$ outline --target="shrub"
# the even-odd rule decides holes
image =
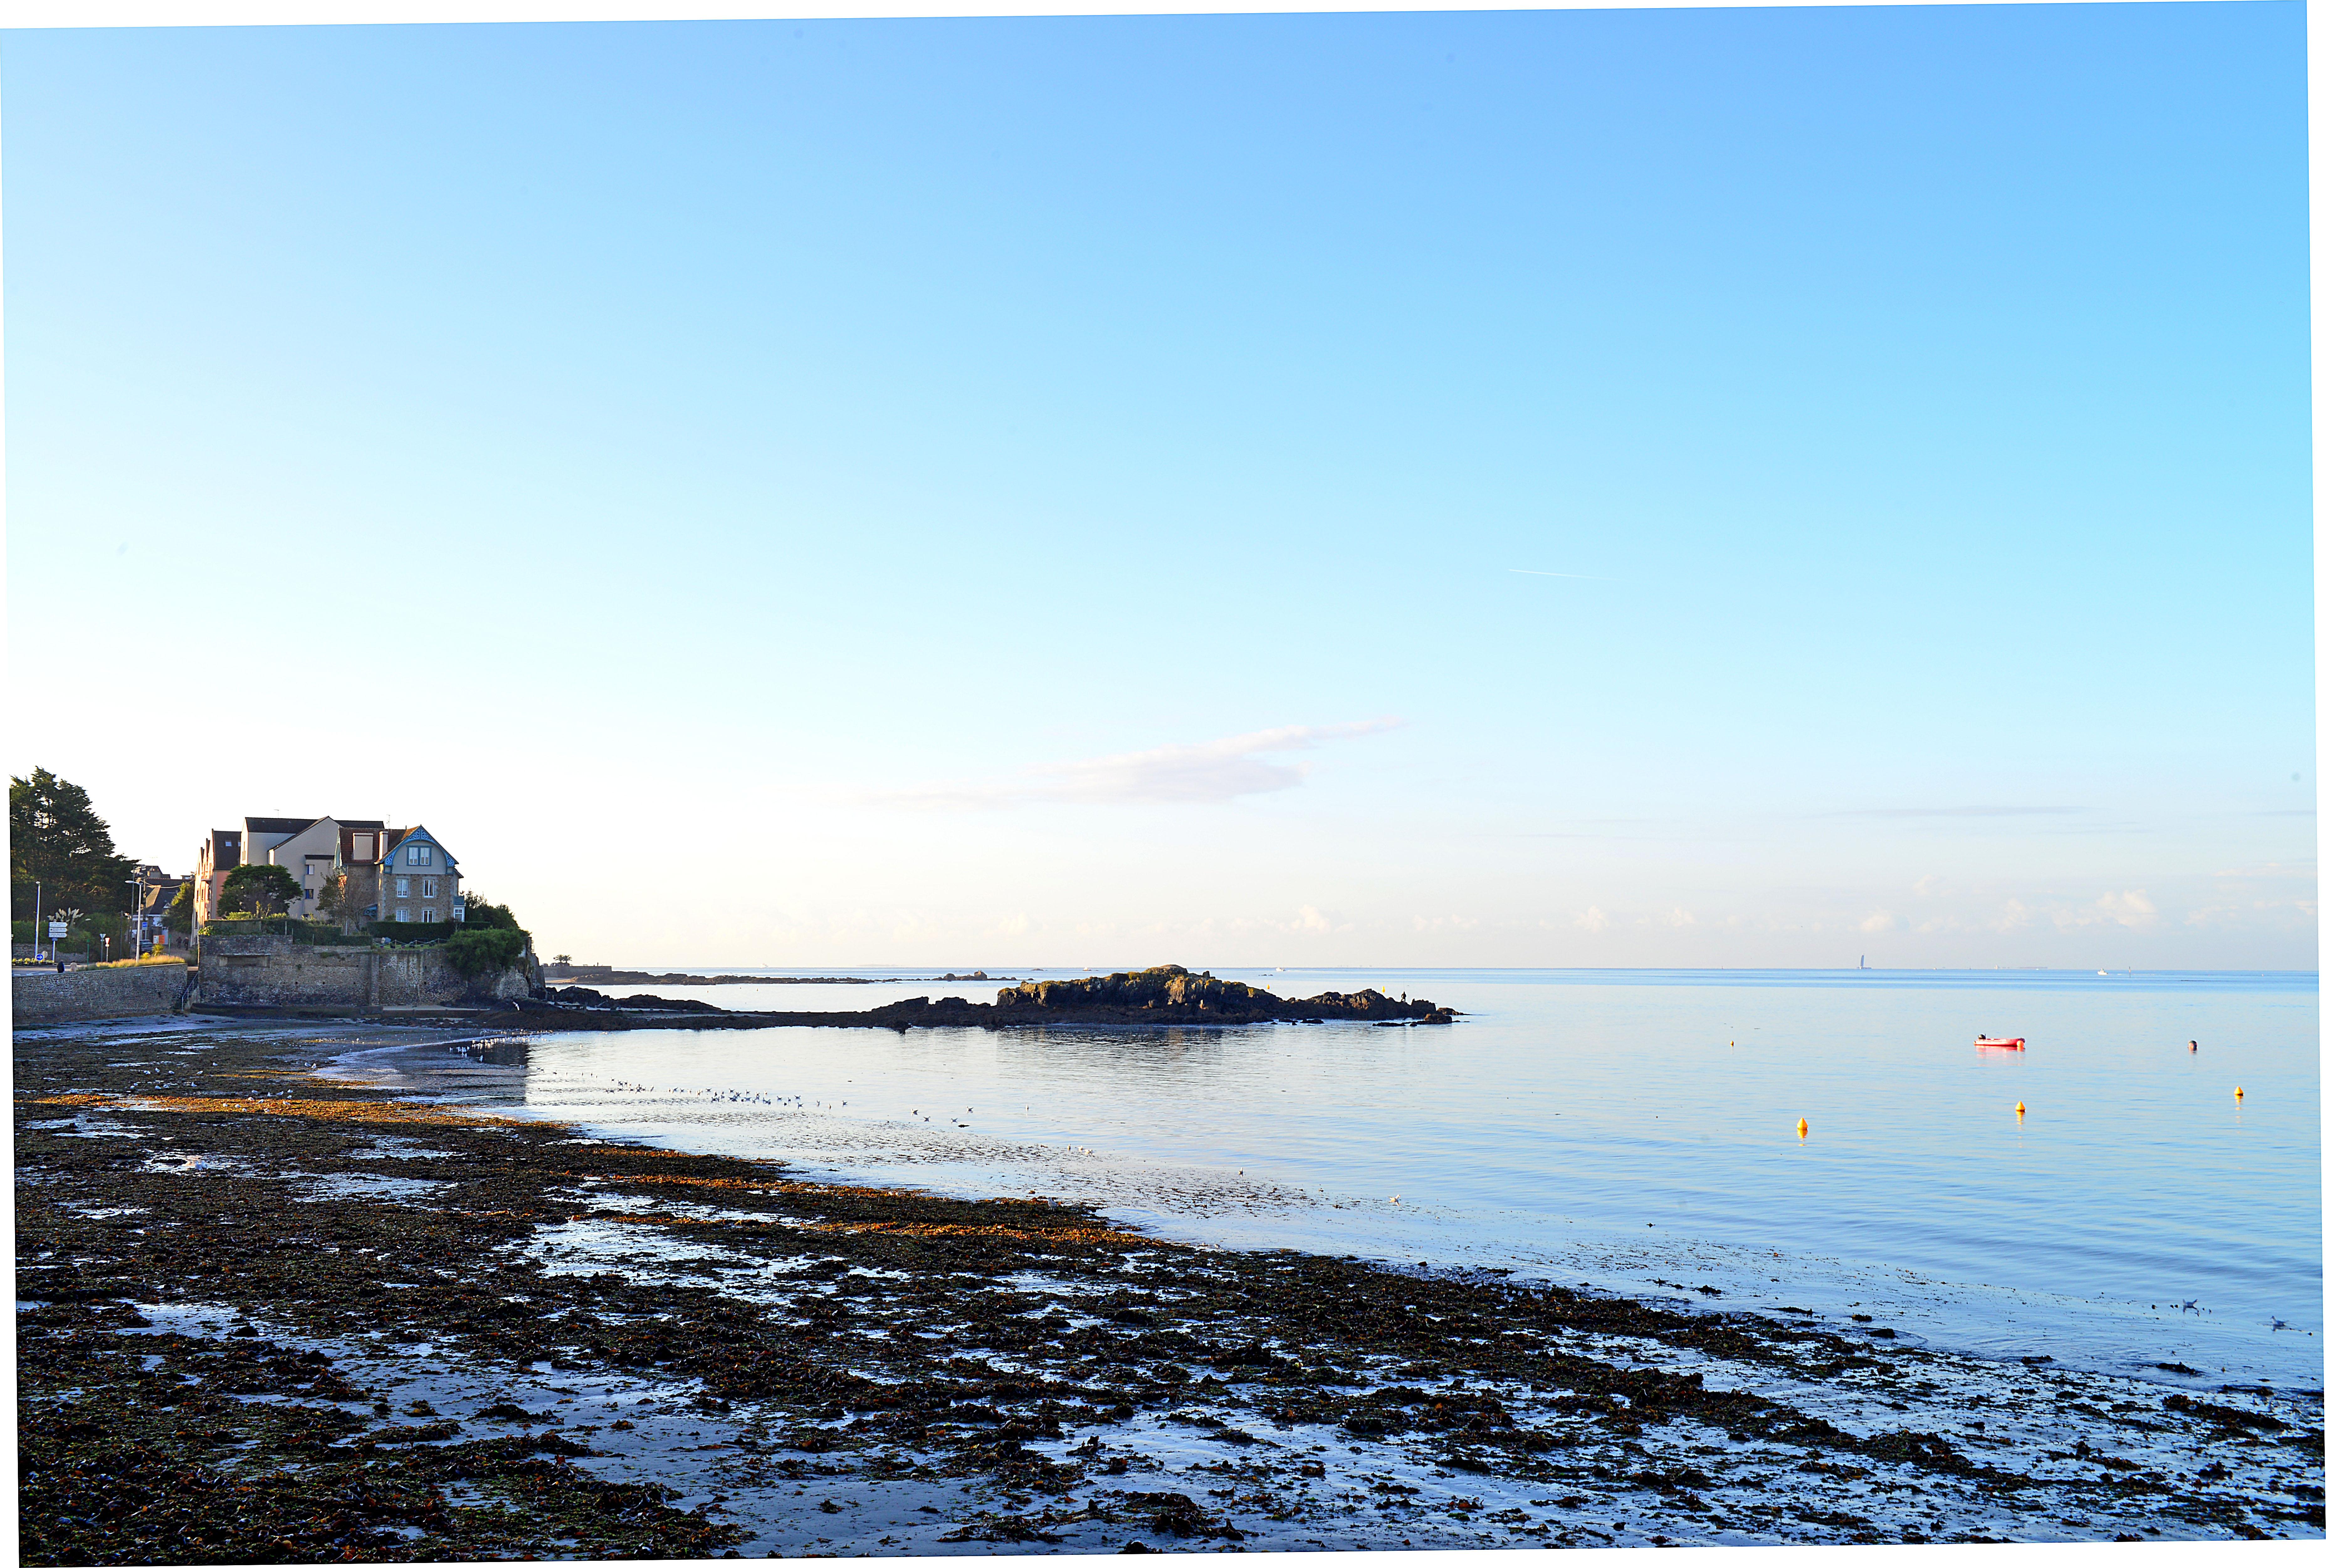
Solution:
[[[525,932],[514,929],[490,928],[480,930],[463,930],[445,942],[446,957],[456,971],[467,978],[475,979],[509,968],[518,960],[526,950],[528,940]]]
[[[52,940],[46,935],[49,921],[45,916],[40,921],[12,921],[12,941],[36,944],[44,953],[51,948],[67,952],[97,951],[101,935],[113,935],[117,944],[126,942],[126,922],[118,917],[109,920],[101,915],[80,915],[71,919],[67,936]]]
[[[463,928],[451,922],[414,923],[389,921],[374,921],[366,927],[370,937],[387,939],[396,943],[405,945],[445,942]]]
[[[117,960],[84,967],[111,969],[167,965],[183,968],[187,960],[181,956],[149,954],[139,958]]]

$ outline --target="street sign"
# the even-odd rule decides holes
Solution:
[[[67,923],[60,921],[51,921],[48,927],[48,934],[51,939],[61,938],[68,934]]]

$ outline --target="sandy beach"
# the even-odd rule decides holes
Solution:
[[[735,1555],[2315,1536],[2321,1532],[2319,1391],[2224,1385],[2182,1369],[2143,1381],[1902,1347],[1879,1322],[1674,1308],[1504,1279],[1164,1242],[1043,1198],[977,1202],[802,1181],[770,1164],[610,1143],[314,1071],[365,1045],[451,1033],[177,1020],[21,1031],[15,1043],[23,1554],[33,1563]]]

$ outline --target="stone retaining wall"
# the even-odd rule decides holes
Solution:
[[[12,981],[13,1019],[19,1025],[79,1020],[161,1015],[173,1011],[190,973],[183,965],[156,964],[116,969],[85,969],[59,973],[52,970],[17,971]]]
[[[530,995],[535,983],[524,966],[473,979],[460,974],[439,948],[324,947],[295,946],[286,935],[204,936],[202,970],[195,1002],[277,1007],[326,1007],[365,1010],[414,1007],[474,1006]]]

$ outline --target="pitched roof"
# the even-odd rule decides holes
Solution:
[[[337,819],[326,814],[322,816],[302,819],[255,817],[246,818],[247,828],[251,831],[275,832],[295,835],[326,821],[335,821],[342,827],[376,831],[383,827],[383,821],[372,820]]]
[[[457,864],[447,848],[423,824],[407,828],[386,830],[383,846],[383,862],[409,839],[417,836],[443,851],[444,864],[449,870]]]

